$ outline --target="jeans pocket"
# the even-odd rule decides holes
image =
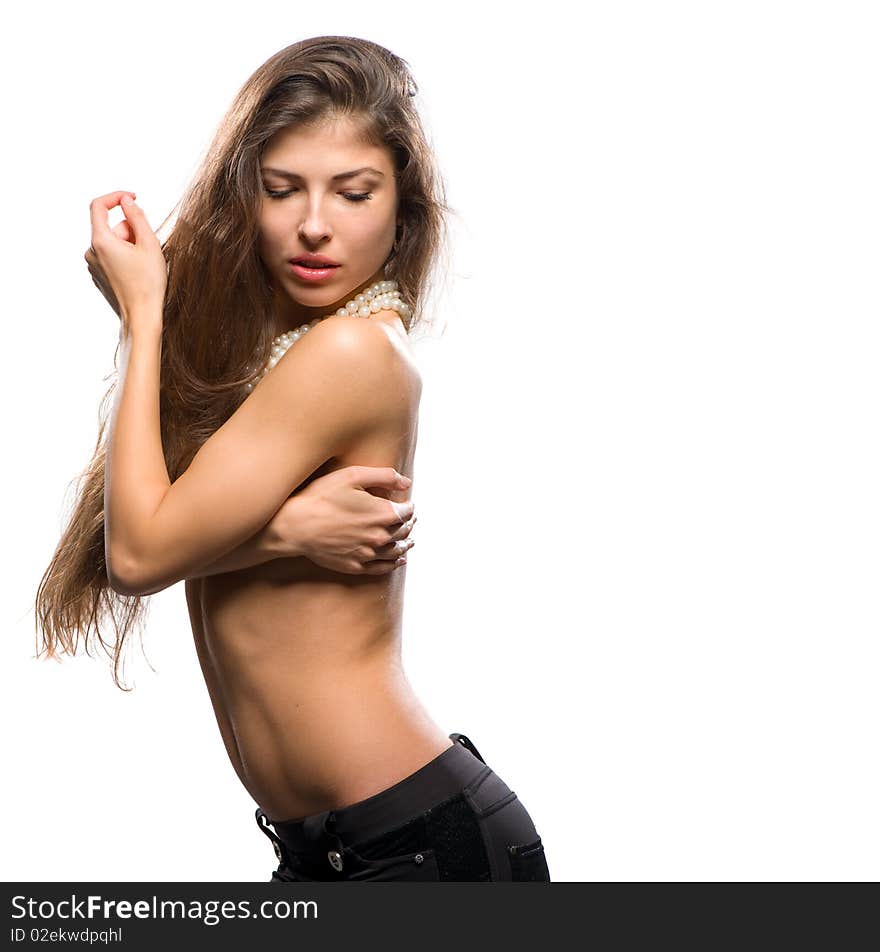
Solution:
[[[550,876],[543,845],[540,836],[536,840],[524,844],[507,846],[507,851],[510,863],[512,881],[541,882],[550,882]]]

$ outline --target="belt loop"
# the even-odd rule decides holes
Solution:
[[[457,732],[449,735],[450,739],[460,744],[467,749],[479,760],[483,763],[486,763],[484,759],[468,737],[465,735]]]
[[[263,833],[273,842],[273,846],[276,856],[280,863],[284,863],[290,866],[290,862],[285,845],[275,832],[269,829],[268,824],[271,822],[262,809],[258,807],[255,813],[255,818],[258,826]]]

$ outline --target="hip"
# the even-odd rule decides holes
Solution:
[[[321,811],[295,820],[271,821],[260,807],[255,813],[258,826],[272,842],[279,864],[270,881],[283,883],[329,881],[413,881],[432,882],[551,881],[544,846],[532,818],[513,790],[485,763],[470,740],[463,734],[450,734],[454,744],[411,775],[376,794],[341,809]]]

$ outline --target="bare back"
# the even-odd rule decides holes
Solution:
[[[196,649],[226,749],[238,776],[258,805],[274,820],[294,819],[326,809],[342,807],[377,793],[420,768],[452,744],[446,732],[433,722],[411,689],[401,664],[401,629],[406,566],[378,576],[345,574],[326,570],[303,558],[276,559],[244,570],[187,580],[185,588]],[[395,378],[404,396],[388,430],[367,435],[343,455],[329,460],[305,482],[349,465],[390,466],[411,475],[416,444],[421,383],[400,318],[381,313],[370,320],[383,324],[399,355]],[[410,492],[371,491],[399,502],[407,499]]]

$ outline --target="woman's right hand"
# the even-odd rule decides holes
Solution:
[[[288,498],[266,527],[273,548],[282,557],[304,556],[323,568],[349,574],[387,574],[405,563],[405,554],[415,543],[409,536],[416,520],[412,500],[396,501],[392,497],[406,496],[411,485],[401,485],[399,472],[390,467],[349,466],[317,478]],[[379,496],[367,491],[365,487],[376,488],[387,496]]]

